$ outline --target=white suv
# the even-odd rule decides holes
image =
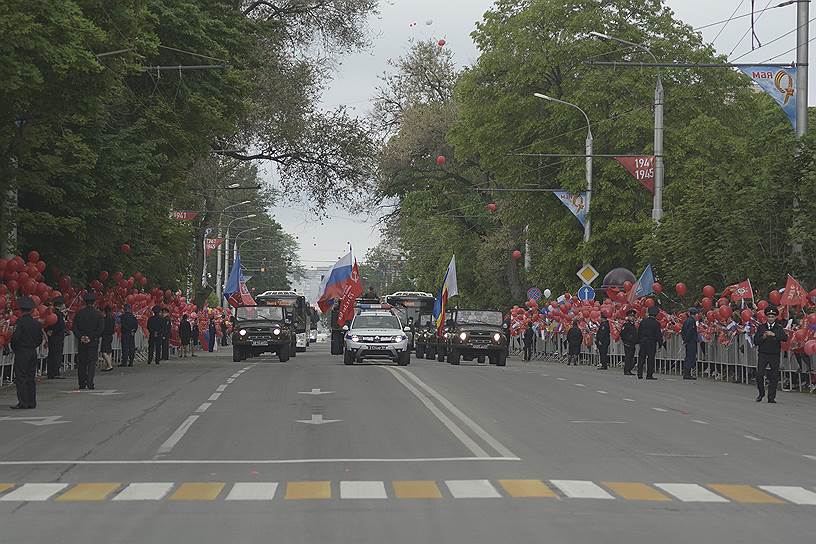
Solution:
[[[348,365],[368,359],[390,360],[402,366],[410,364],[410,352],[408,339],[399,320],[390,310],[368,310],[362,309],[355,317],[350,328],[346,331],[345,338],[344,363]]]

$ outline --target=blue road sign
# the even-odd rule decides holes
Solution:
[[[578,296],[579,300],[586,301],[595,299],[595,291],[590,285],[585,285],[578,290]]]
[[[533,287],[528,290],[527,295],[528,295],[528,299],[538,301],[542,298],[542,294],[541,290],[535,287]]]

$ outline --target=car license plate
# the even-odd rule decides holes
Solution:
[[[386,346],[382,345],[369,345],[368,348],[370,350],[383,350],[387,349]]]
[[[489,347],[486,345],[474,345],[473,348],[476,349],[486,349]]]
[[[267,345],[269,343],[265,340],[261,339],[253,339],[252,341],[252,345],[257,346]]]

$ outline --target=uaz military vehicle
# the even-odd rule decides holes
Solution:
[[[275,353],[281,362],[286,362],[295,351],[295,338],[292,328],[292,321],[286,316],[283,306],[238,306],[235,311],[235,322],[232,336],[233,352],[233,361],[239,362],[250,357],[256,357],[264,353]]]
[[[503,315],[500,311],[455,309],[452,313],[451,318],[446,321],[446,330],[448,335],[446,343],[448,362],[453,365],[458,365],[461,359],[468,361],[476,359],[483,364],[488,357],[490,363],[499,366],[505,366],[508,353],[506,338],[507,331],[503,329]]]

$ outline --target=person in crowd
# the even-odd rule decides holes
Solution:
[[[572,325],[567,334],[568,352],[568,360],[567,365],[576,364],[577,366],[580,353],[583,336],[580,328],[578,319],[574,319]]]
[[[775,306],[769,306],[764,312],[767,318],[767,323],[759,324],[753,339],[758,351],[758,358],[756,376],[756,380],[758,391],[756,402],[761,402],[765,396],[765,377],[767,371],[768,383],[768,403],[776,403],[775,399],[779,378],[781,346],[788,338],[784,328],[777,320],[779,312]]]
[[[148,320],[147,325],[148,333],[149,337],[148,342],[148,360],[147,364],[151,364],[154,358],[157,365],[161,362],[161,354],[163,322],[160,314],[162,309],[157,305],[152,308],[153,314]]]
[[[214,317],[211,316],[209,319],[208,328],[208,351],[213,353],[214,349],[216,340],[216,326]]]
[[[48,302],[48,306],[52,308],[57,320],[53,325],[46,327],[45,332],[47,337],[48,351],[46,370],[48,379],[65,379],[61,374],[61,370],[63,361],[64,343],[66,328],[64,313],[64,298],[60,296]]]
[[[132,312],[132,306],[129,304],[125,304],[123,313],[120,319],[121,331],[122,359],[119,365],[121,367],[127,366],[132,367],[134,362],[136,350],[135,345],[135,334],[139,327],[137,318]]]
[[[624,375],[630,376],[634,376],[633,370],[635,365],[635,352],[638,341],[638,335],[637,328],[635,324],[637,313],[633,308],[626,311],[626,319],[621,331],[621,339],[624,349]]]
[[[104,317],[94,306],[95,298],[94,292],[87,292],[84,296],[85,307],[76,313],[73,323],[73,332],[78,342],[77,362],[78,384],[80,390],[94,390],[94,382],[96,363],[98,357],[99,341],[104,329]]]
[[[101,372],[107,372],[113,370],[113,351],[112,344],[115,331],[115,321],[112,314],[112,310],[110,306],[106,306],[104,310],[103,329],[101,340],[100,352],[102,357],[102,365]]]
[[[692,370],[696,369],[697,363],[698,334],[696,317],[699,310],[695,307],[691,307],[688,312],[688,317],[684,320],[681,331],[681,338],[685,347],[685,356],[682,369],[683,373],[682,375],[684,380],[696,380],[696,377],[692,375]]]
[[[18,304],[21,313],[21,317],[17,320],[11,340],[11,346],[14,351],[14,361],[13,366],[18,403],[10,408],[15,409],[36,409],[36,381],[35,377],[37,362],[37,348],[42,344],[44,336],[41,324],[30,315],[35,306],[34,301],[28,297],[22,297]]]
[[[601,315],[601,320],[597,333],[596,331],[595,341],[600,357],[600,362],[597,369],[603,370],[607,370],[609,361],[609,349],[611,341],[611,334],[607,311],[603,311]]]
[[[179,335],[181,347],[179,358],[186,358],[191,339],[192,333],[192,328],[188,319],[188,315],[184,314],[181,318],[179,325]]]
[[[227,347],[228,343],[227,341],[228,335],[227,336],[228,326],[226,318],[223,318],[220,325],[221,333],[221,346]]]
[[[523,347],[524,345],[523,360],[526,361],[530,361],[532,357],[533,344],[535,335],[535,333],[532,326],[527,326],[523,333]]]
[[[170,312],[168,308],[163,308],[161,312],[162,325],[161,332],[161,360],[169,360],[169,349],[172,325],[171,323]]]
[[[642,320],[638,329],[638,335],[639,353],[637,373],[639,379],[643,379],[643,375],[644,365],[646,368],[646,380],[657,380],[654,374],[656,363],[656,352],[658,347],[665,347],[666,343],[656,317],[659,313],[659,309],[656,305],[648,309],[648,316]]]
[[[198,324],[198,320],[194,320],[192,324],[191,330],[191,334],[190,353],[191,357],[195,357],[196,347],[199,345],[200,331]]]

